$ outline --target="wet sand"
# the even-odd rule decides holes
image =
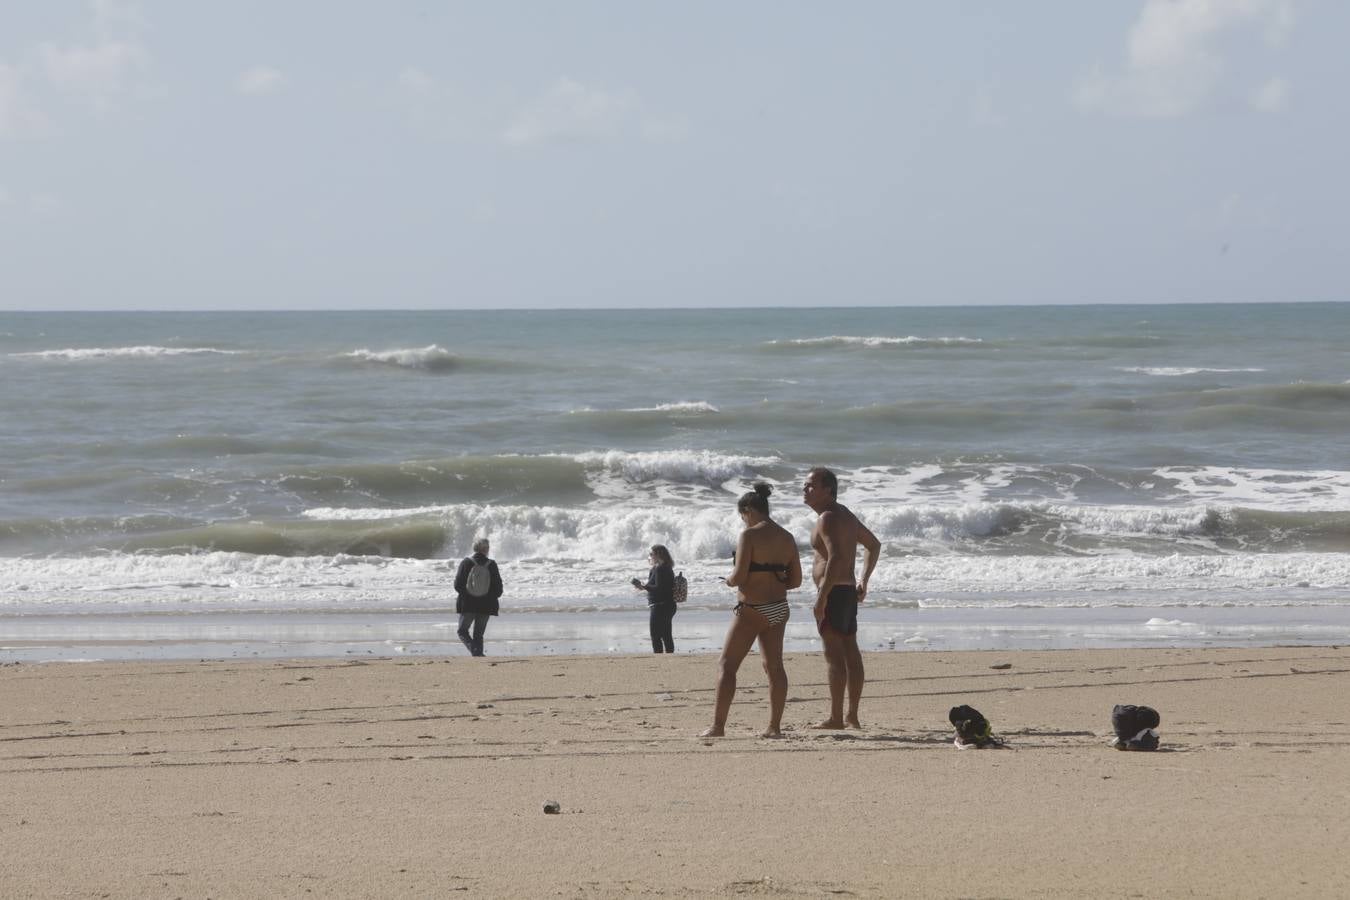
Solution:
[[[862,731],[818,732],[806,727],[826,715],[824,665],[818,653],[791,654],[784,740],[759,739],[767,717],[767,687],[756,656],[746,659],[725,739],[696,738],[710,720],[715,658],[645,656],[25,664],[0,667],[0,779],[7,801],[0,813],[0,875],[6,896],[511,896],[722,895],[1023,897],[1140,896],[1346,896],[1350,890],[1350,650],[1337,647],[871,653]],[[1108,748],[1112,704],[1151,704],[1162,714],[1160,753],[1121,753]],[[982,710],[1011,745],[1007,750],[957,751],[952,745],[946,710],[963,702]]]

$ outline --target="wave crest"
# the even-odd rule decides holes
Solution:
[[[1134,367],[1117,367],[1117,371],[1133,374],[1140,374],[1159,377],[1175,377],[1205,374],[1261,373],[1267,370],[1263,368],[1253,367],[1233,368],[1198,367],[1150,367],[1136,366]]]
[[[367,364],[434,372],[449,372],[460,364],[456,356],[438,345],[433,344],[420,348],[409,348],[378,351],[363,348],[344,354],[343,358]]]
[[[210,347],[169,347],[146,345],[140,346],[105,348],[70,348],[23,352],[8,354],[13,358],[74,361],[83,361],[99,359],[151,359],[167,357],[198,355],[239,355],[245,351],[219,349]]]
[[[830,347],[851,348],[940,349],[981,347],[987,343],[984,339],[961,336],[924,337],[912,335],[902,337],[886,336],[867,336],[829,335],[820,337],[770,340],[764,346],[770,347]]]
[[[732,479],[757,477],[764,468],[782,464],[782,460],[777,457],[760,457],[740,455],[727,455],[705,450],[673,450],[638,452],[611,451],[582,453],[571,457],[589,469],[619,476],[630,482],[642,482],[658,480],[680,483],[719,484]]]

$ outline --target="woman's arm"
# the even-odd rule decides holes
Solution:
[[[743,584],[748,576],[751,562],[751,546],[747,531],[742,531],[739,537],[735,558],[735,567],[731,575],[725,579],[725,583],[729,586],[735,587]]]
[[[803,574],[801,565],[799,552],[794,538],[792,541],[791,557],[788,565],[787,578],[785,585],[788,590],[794,589],[800,586],[803,580]]]
[[[661,565],[653,569],[651,575],[649,598],[658,603],[674,603],[674,570],[672,566]]]

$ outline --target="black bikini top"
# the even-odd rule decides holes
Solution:
[[[765,563],[752,561],[749,566],[749,571],[754,572],[779,572],[786,573],[788,569],[787,565],[779,563]]]
[[[788,579],[788,565],[780,563],[765,563],[752,561],[748,568],[750,572],[772,572],[780,583],[786,583]]]
[[[780,563],[767,563],[752,561],[748,568],[749,572],[769,572],[774,573],[777,580],[782,583],[786,583],[788,579],[788,565]],[[734,564],[736,555],[734,550],[730,556]]]

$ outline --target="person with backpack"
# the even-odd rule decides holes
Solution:
[[[459,616],[458,636],[474,658],[484,656],[483,639],[489,618],[499,614],[499,599],[504,590],[496,561],[486,556],[491,546],[486,538],[479,538],[474,542],[472,555],[461,561],[454,582],[454,588],[457,594],[456,612]]]
[[[635,588],[646,592],[649,609],[649,628],[654,653],[674,653],[673,632],[673,617],[677,610],[675,591],[676,581],[672,556],[665,545],[655,545],[650,548],[648,560],[651,564],[648,579],[645,583],[634,577],[631,582]]]

